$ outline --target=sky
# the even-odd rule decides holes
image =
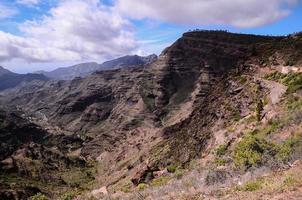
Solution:
[[[185,0],[61,0],[0,0],[0,65],[14,72],[25,73],[41,70],[49,71],[59,67],[64,67],[83,62],[102,62],[125,55],[137,54],[142,56],[154,53],[160,54],[162,50],[170,45],[186,31],[195,29],[226,30],[233,32],[269,35],[285,35],[302,31],[302,0]]]

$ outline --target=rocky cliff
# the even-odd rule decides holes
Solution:
[[[299,103],[301,84],[299,75],[284,76],[282,81],[280,75],[268,76],[274,71],[285,66],[294,69],[301,69],[301,37],[297,35],[285,37],[271,37],[228,33],[223,31],[196,31],[186,33],[171,46],[164,50],[156,62],[144,67],[135,67],[97,72],[85,78],[77,78],[71,81],[32,82],[1,94],[0,102],[11,108],[15,107],[24,113],[24,117],[44,130],[53,137],[69,136],[82,140],[81,144],[69,151],[63,151],[63,155],[77,152],[77,156],[86,160],[95,161],[96,170],[94,188],[105,187],[118,198],[134,199],[137,188],[164,186],[173,176],[171,172],[189,170],[193,162],[200,162],[194,168],[216,168],[215,161],[220,162],[227,166],[236,165],[242,161],[231,153],[228,159],[224,158],[228,147],[232,153],[244,133],[243,129],[254,131],[267,125],[276,113],[283,113],[278,109],[287,103],[280,100],[287,90],[277,84],[285,84],[284,87],[293,88],[286,98],[294,98],[295,105]],[[214,179],[210,177],[207,183],[222,179],[228,180],[227,170],[220,173],[214,173]],[[213,158],[213,154],[219,146],[222,150],[221,157]],[[146,191],[145,195],[157,200],[155,188],[151,194]],[[91,194],[82,192],[82,198],[87,198]],[[118,191],[131,194],[121,196]],[[71,188],[81,188],[80,184]],[[302,122],[296,121],[297,127]],[[300,108],[295,108],[298,114]],[[271,144],[256,138],[266,144]],[[207,165],[208,161],[215,162]]]

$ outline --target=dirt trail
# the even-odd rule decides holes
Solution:
[[[258,79],[266,88],[270,89],[270,97],[272,105],[274,105],[280,102],[281,98],[285,93],[287,89],[287,87],[281,84],[274,81],[271,81],[262,79]]]

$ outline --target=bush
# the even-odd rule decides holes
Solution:
[[[223,166],[227,164],[228,162],[226,159],[218,157],[219,158],[215,158],[214,163],[218,166]]]
[[[60,198],[60,200],[73,200],[74,197],[75,199],[76,193],[74,192],[67,192],[63,194]]]
[[[233,156],[234,162],[236,166],[245,169],[251,168],[250,167],[259,165],[262,163],[262,159],[264,154],[274,154],[276,150],[274,149],[276,148],[274,144],[269,142],[255,134],[249,133],[247,136],[243,137],[243,139],[236,145]]]
[[[218,156],[222,156],[226,154],[228,146],[227,148],[227,145],[220,145],[216,150],[216,155]]]
[[[175,173],[177,169],[177,166],[171,165],[167,167],[167,171],[170,173]]]
[[[143,190],[149,187],[148,186],[148,185],[144,183],[140,183],[137,187],[139,190]]]
[[[151,186],[158,187],[168,184],[167,183],[172,179],[168,176],[163,176],[156,179],[153,179],[151,183]]]
[[[283,143],[278,146],[278,151],[277,156],[276,154],[278,160],[285,162],[287,162],[291,160],[292,155],[297,147],[302,145],[301,137],[297,136],[293,137],[288,139]]]
[[[262,188],[262,182],[263,184],[262,180],[255,180],[257,181],[247,182],[243,187],[239,188],[239,190],[248,191],[254,191],[258,190]]]
[[[30,196],[30,200],[47,200],[48,199],[44,194],[38,193],[37,194],[31,197]]]

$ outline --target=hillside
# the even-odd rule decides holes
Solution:
[[[34,185],[40,192],[51,199],[55,199],[65,195],[78,196],[78,199],[105,199],[109,196],[114,199],[231,199],[259,198],[260,193],[264,199],[277,199],[282,194],[295,200],[299,197],[297,192],[302,185],[298,178],[302,168],[297,160],[301,160],[302,140],[301,120],[302,58],[302,39],[300,35],[277,37],[237,34],[220,31],[194,31],[186,33],[172,45],[164,50],[157,60],[146,67],[133,67],[97,72],[87,77],[64,81],[32,82],[0,94],[0,102],[9,110],[16,107],[23,119],[40,128],[48,135],[47,143],[32,141],[44,148],[51,148],[61,143],[48,144],[57,137],[71,137],[80,143],[73,143],[69,149],[58,149],[63,158],[84,160],[87,166],[82,169],[77,163],[54,170],[63,181],[61,185],[56,181],[55,192],[47,185],[50,181]],[[44,174],[35,170],[35,176],[23,175],[17,166],[17,171],[4,173],[0,194],[13,190],[12,185],[18,185],[12,176],[19,173],[21,179],[36,180]],[[13,158],[19,153],[14,149],[5,159]],[[95,171],[88,173],[89,180],[85,179],[82,174],[91,169]],[[31,157],[33,161],[43,162],[44,157],[38,159]],[[10,136],[3,142],[9,144]],[[24,145],[28,145],[29,141],[23,141]]]
[[[80,77],[85,77],[97,71],[111,70],[136,66],[143,65],[147,65],[153,62],[157,59],[157,55],[151,55],[146,57],[136,56],[138,55],[135,55],[131,56],[125,56],[105,62],[101,64],[95,63],[96,62],[78,64],[73,66],[55,69],[55,70],[48,72],[43,71],[37,72],[35,73],[42,74],[43,74],[48,77],[55,80],[72,80],[73,78]]]
[[[2,90],[13,88],[21,84],[22,83],[30,82],[35,80],[42,81],[47,81],[48,79],[46,76],[38,74],[20,74],[14,73],[0,66],[0,91],[4,91]]]

